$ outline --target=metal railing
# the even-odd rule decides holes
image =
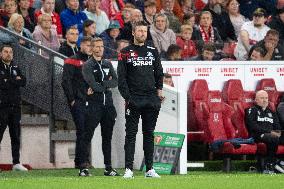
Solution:
[[[3,27],[0,27],[0,39],[2,35],[9,36],[10,39],[8,41],[12,42],[14,49],[14,63],[19,66],[22,72],[27,78],[27,86],[21,89],[22,100],[27,102],[49,113],[49,121],[50,143],[50,162],[54,162],[54,143],[51,138],[55,131],[55,119],[68,120],[72,119],[70,112],[61,84],[64,60],[66,57],[63,55],[33,41]],[[18,43],[20,39],[24,41],[29,44],[30,49],[23,46]],[[38,52],[44,52],[44,57]]]

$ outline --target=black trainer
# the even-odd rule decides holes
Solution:
[[[274,168],[275,170],[274,166],[275,165],[271,163],[267,163],[265,167],[265,171],[264,169],[263,174],[275,174]]]
[[[83,169],[79,171],[79,176],[85,177],[92,176],[89,172],[89,170],[87,169]]]
[[[105,170],[104,173],[105,176],[120,176],[118,172],[114,169],[109,169],[111,170]]]

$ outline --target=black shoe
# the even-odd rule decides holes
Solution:
[[[79,176],[85,177],[92,176],[89,172],[89,170],[87,169],[83,169],[79,171]]]
[[[263,174],[275,174],[274,168],[275,170],[274,166],[275,165],[271,163],[267,163],[265,167],[265,171],[264,169]]]
[[[105,176],[120,176],[118,172],[114,169],[109,169],[111,170],[105,170],[104,173]]]

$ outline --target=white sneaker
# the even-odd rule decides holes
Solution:
[[[161,178],[162,177],[158,175],[154,169],[152,169],[150,170],[145,173],[145,177],[157,178]]]
[[[133,173],[134,172],[129,169],[127,167],[123,176],[123,178],[128,179],[134,178]]]
[[[28,171],[28,169],[21,164],[17,164],[13,165],[13,166],[12,170],[15,171]]]

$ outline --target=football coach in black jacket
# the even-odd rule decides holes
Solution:
[[[132,33],[134,37],[134,44],[131,45],[121,50],[118,59],[118,88],[122,96],[126,102],[126,108],[125,113],[126,123],[125,152],[125,171],[124,178],[133,178],[133,166],[136,137],[140,115],[142,119],[143,145],[144,154],[145,158],[146,170],[145,177],[160,177],[152,167],[153,163],[154,138],[153,134],[161,105],[163,82],[163,70],[158,52],[154,47],[146,45],[145,41],[147,37],[147,23],[143,22],[137,22],[133,24]]]
[[[67,99],[76,128],[76,136],[75,159],[75,167],[78,169],[83,160],[81,151],[83,148],[83,138],[85,126],[86,97],[88,92],[88,85],[85,81],[82,74],[82,67],[84,63],[88,60],[92,53],[91,48],[91,43],[92,37],[84,37],[82,40],[80,45],[81,47],[79,52],[69,58],[65,59],[63,69],[62,86]],[[89,91],[90,93],[90,88]]]
[[[20,164],[20,131],[21,109],[20,104],[21,100],[20,91],[20,87],[24,87],[26,84],[26,78],[22,74],[19,68],[13,62],[13,48],[9,45],[1,45],[0,53],[1,51],[0,70],[0,144],[7,126],[9,127],[9,132],[11,140],[12,153],[13,163],[13,170],[26,171],[28,170]]]
[[[92,57],[87,61],[82,70],[84,78],[92,90],[93,94],[87,97],[88,105],[86,111],[86,128],[84,140],[85,144],[91,143],[95,128],[98,126],[99,122],[101,126],[102,146],[102,152],[103,150],[105,168],[104,175],[107,176],[117,176],[119,175],[116,170],[112,168],[111,159],[111,144],[113,129],[115,121],[117,115],[116,110],[113,104],[112,94],[111,89],[117,87],[117,76],[112,65],[110,61],[103,59],[104,48],[104,44],[102,38],[94,38],[92,41]],[[81,171],[82,173],[89,174],[87,170],[82,167]],[[88,150],[84,150],[85,155],[84,156],[85,158],[89,156]]]

